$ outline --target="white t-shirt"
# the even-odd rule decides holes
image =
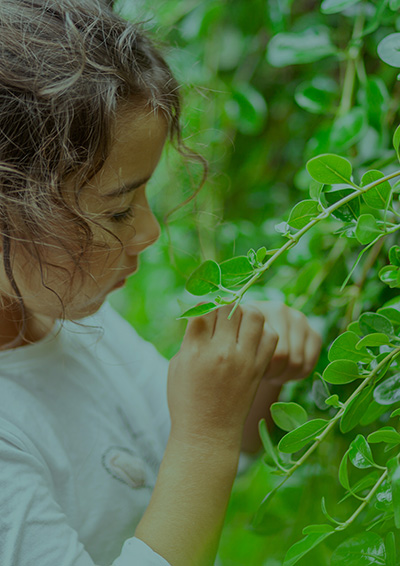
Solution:
[[[83,328],[66,320],[63,327],[58,319],[50,334],[35,344],[0,352],[0,566],[169,566],[168,562],[133,534],[149,503],[170,430],[170,420],[167,402],[167,380],[168,362],[152,344],[142,339],[127,321],[106,302],[97,313],[80,321],[91,328]],[[240,463],[241,472],[251,461],[242,453]]]

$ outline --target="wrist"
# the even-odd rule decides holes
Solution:
[[[218,453],[222,455],[239,455],[241,448],[243,429],[236,431],[230,431],[229,434],[224,431],[213,431],[212,433],[188,431],[182,431],[172,427],[170,433],[168,444],[184,450],[195,451],[206,454]]]

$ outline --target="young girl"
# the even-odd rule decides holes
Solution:
[[[228,306],[189,321],[179,353],[169,363],[107,303],[107,296],[139,268],[139,254],[159,238],[159,226],[147,203],[145,188],[156,167],[167,137],[181,145],[179,89],[165,61],[139,28],[115,15],[104,0],[1,0],[0,5],[0,298],[0,566],[190,566],[212,566],[215,558],[226,509],[241,453],[257,453],[260,447],[257,426],[287,380],[309,375],[319,355],[320,339],[302,314],[274,302],[241,306],[228,321]]]

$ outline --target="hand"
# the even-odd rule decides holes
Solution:
[[[279,336],[278,344],[273,354],[269,365],[263,376],[262,381],[266,380],[274,385],[281,385],[290,380],[298,380],[306,377],[311,373],[319,358],[322,342],[320,335],[312,329],[306,316],[301,312],[291,308],[282,303],[273,301],[254,301],[245,304],[255,306],[263,313],[266,321],[269,325]]]
[[[253,306],[247,305],[238,307],[229,321],[228,316],[233,307],[229,304],[205,315],[189,320],[184,338],[179,352],[172,358],[169,366],[167,395],[171,419],[171,435],[185,442],[231,442],[234,446],[239,442],[245,421],[257,391],[260,381],[270,362],[278,341],[278,336],[268,323],[260,310]]]

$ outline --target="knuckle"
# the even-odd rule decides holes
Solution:
[[[249,306],[246,306],[244,311],[249,319],[254,321],[257,322],[264,323],[265,319],[265,317],[263,313],[256,307],[251,305],[247,305]]]

